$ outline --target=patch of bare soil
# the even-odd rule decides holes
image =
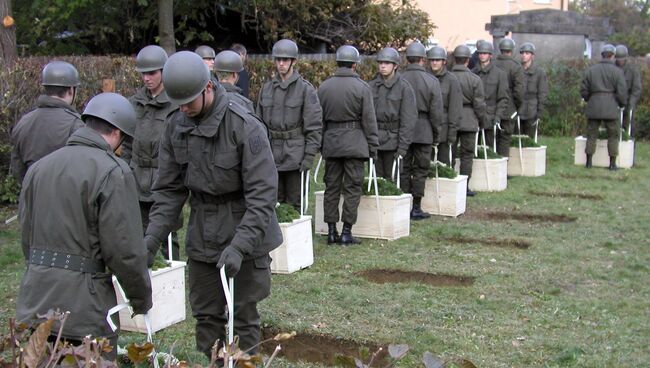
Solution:
[[[383,284],[386,283],[402,283],[413,282],[431,285],[437,287],[454,287],[459,286],[464,287],[473,285],[475,278],[470,276],[461,276],[441,274],[436,274],[421,272],[384,269],[371,269],[362,271],[355,274],[366,279],[371,282]]]
[[[620,176],[613,175],[609,176],[603,176],[587,174],[581,175],[572,174],[564,173],[560,173],[559,176],[566,179],[581,179],[579,180],[585,179],[602,180],[617,181],[626,182],[628,179],[628,175]]]
[[[600,201],[604,199],[603,195],[595,194],[574,193],[568,192],[552,192],[532,191],[528,192],[533,195],[554,198],[558,197],[561,198],[573,198],[591,200]]]
[[[522,212],[520,212],[479,211],[472,211],[464,217],[471,219],[494,221],[503,221],[514,220],[524,222],[543,222],[564,223],[575,222],[578,217],[560,214],[537,214]]]
[[[507,238],[503,239],[498,239],[493,237],[483,238],[477,238],[457,236],[447,237],[442,239],[449,241],[453,243],[463,244],[472,243],[477,243],[482,244],[488,246],[492,246],[508,248],[527,249],[532,245],[530,242],[523,240]]]

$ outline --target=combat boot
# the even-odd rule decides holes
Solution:
[[[592,155],[588,154],[586,156],[586,162],[585,167],[588,168],[592,168]]]
[[[336,228],[336,223],[328,223],[328,228],[327,243],[328,245],[337,244],[339,241],[339,236],[338,232]]]
[[[614,171],[618,170],[618,168],[616,164],[616,156],[610,156],[610,163],[608,168],[610,171]]]
[[[414,197],[414,202],[413,207],[410,213],[410,218],[413,220],[420,220],[428,218],[431,216],[430,214],[423,211],[422,212],[421,205],[421,197]]]
[[[346,246],[361,244],[361,241],[353,236],[351,232],[352,226],[352,225],[348,223],[344,223],[341,235],[339,239],[339,244]]]
[[[477,194],[476,193],[468,188],[466,192],[466,196],[469,197],[473,197]]]

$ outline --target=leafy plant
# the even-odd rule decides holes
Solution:
[[[277,203],[275,209],[278,220],[278,222],[283,223],[290,223],[294,220],[300,218],[300,214],[292,205],[285,203]]]
[[[510,143],[510,147],[514,147],[518,148],[519,146],[519,138],[521,138],[521,146],[524,147],[541,147],[541,145],[537,143],[531,138],[527,135],[512,135],[512,138]]]
[[[498,153],[494,152],[491,148],[481,145],[479,145],[477,149],[478,153],[474,158],[479,159],[499,159],[503,157],[498,154]],[[485,152],[484,150],[485,147]],[[487,154],[487,158],[486,157]]]
[[[603,140],[607,140],[608,138],[608,134],[606,130],[604,129],[599,129],[598,131],[598,135],[597,139]],[[621,129],[622,136],[622,140],[625,141],[629,141],[630,139],[630,137],[627,131],[628,130],[625,130]]]
[[[384,178],[377,178],[377,185],[378,191],[380,196],[398,196],[404,193],[391,181],[387,180]],[[368,191],[368,178],[365,178],[363,186],[363,195],[375,195],[375,190],[374,183],[372,183],[370,191]]]
[[[443,178],[453,179],[457,177],[457,173],[451,167],[439,162],[435,163],[432,162],[429,167],[428,174],[428,178],[435,178],[436,174],[435,169],[438,168],[438,177]]]
[[[153,266],[152,264],[151,270],[154,271],[171,266],[171,262],[164,258],[162,254],[159,252],[157,252],[156,257],[155,255]]]

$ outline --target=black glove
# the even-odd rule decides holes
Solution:
[[[232,246],[227,246],[222,252],[219,260],[217,264],[217,268],[225,267],[225,272],[228,277],[233,277],[239,272],[243,258],[243,254],[239,250]]]
[[[145,245],[147,249],[147,268],[151,268],[154,262],[155,256],[160,246],[160,242],[153,236],[151,235],[145,235],[144,240]]]
[[[146,314],[152,307],[152,302],[151,298],[146,299],[148,300],[144,300],[137,298],[138,299],[133,298],[135,299],[130,299],[130,303],[132,310],[133,308],[133,313],[132,317],[139,314]]]
[[[377,159],[377,151],[372,149],[369,149],[369,158],[372,158],[375,162]]]
[[[498,129],[501,129],[500,123],[501,121],[499,117],[495,117],[494,120],[494,126],[497,126]]]
[[[313,155],[305,154],[300,166],[300,171],[305,172],[311,169],[313,165],[314,156]]]
[[[394,159],[400,158],[398,157],[404,158],[406,154],[406,151],[401,150],[397,150],[395,154],[394,155]]]
[[[456,130],[452,130],[450,129],[448,133],[447,142],[450,146],[453,146],[455,143],[457,139],[457,132]]]

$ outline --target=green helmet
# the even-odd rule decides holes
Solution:
[[[84,122],[88,116],[92,116],[104,120],[120,130],[125,134],[132,137],[135,132],[136,120],[136,115],[133,106],[126,98],[119,94],[108,92],[97,95],[90,100],[81,116]]]
[[[425,58],[426,56],[426,50],[423,44],[417,41],[412,43],[407,47],[406,52],[406,56],[409,57],[420,57]]]
[[[527,43],[522,44],[520,48],[520,53],[527,52],[531,52],[529,53],[535,54],[535,45],[529,42],[525,42]]]
[[[199,55],[202,59],[214,59],[215,57],[215,51],[212,47],[205,45],[201,45],[196,48],[194,52]]]
[[[459,45],[454,49],[453,54],[453,56],[457,58],[467,58],[471,57],[471,51],[469,47],[465,45]]]
[[[357,49],[353,46],[349,45],[343,45],[337,49],[336,56],[336,62],[349,62],[358,63],[360,59],[359,53]]]
[[[142,73],[154,71],[163,69],[163,67],[168,58],[166,51],[162,47],[155,45],[149,45],[140,50],[136,58],[136,71]]]
[[[218,72],[225,72],[238,73],[244,69],[242,60],[239,54],[231,50],[225,50],[216,55],[215,60],[214,69]]]
[[[603,56],[606,54],[610,54],[614,55],[616,52],[616,48],[611,44],[605,44],[601,49],[601,55]]]
[[[442,47],[438,46],[433,47],[427,51],[427,59],[432,60],[447,60],[447,54],[446,50]]]
[[[506,38],[502,38],[504,39],[500,40],[498,46],[499,46],[499,50],[504,51],[513,51],[515,48],[515,43],[512,39]]]
[[[297,59],[299,53],[297,44],[293,41],[289,39],[283,39],[278,41],[273,45],[272,52],[272,58],[284,58]]]
[[[180,51],[169,57],[163,69],[162,79],[167,94],[171,102],[177,105],[184,105],[194,100],[200,95],[207,85],[210,80],[210,72],[207,66],[199,55],[195,53],[187,51]]]
[[[52,61],[45,66],[42,71],[42,86],[52,86],[75,87],[80,85],[78,70],[72,64],[62,61]]]
[[[377,53],[376,60],[378,62],[388,62],[393,63],[397,65],[399,65],[400,61],[400,57],[398,51],[395,49],[391,47],[386,47],[388,48],[384,48]]]
[[[623,59],[628,57],[629,55],[628,50],[626,46],[621,44],[616,46],[615,57],[617,59]]]
[[[492,43],[484,40],[480,40],[477,44],[477,52],[480,53],[487,53],[492,54],[494,53],[494,49]]]

